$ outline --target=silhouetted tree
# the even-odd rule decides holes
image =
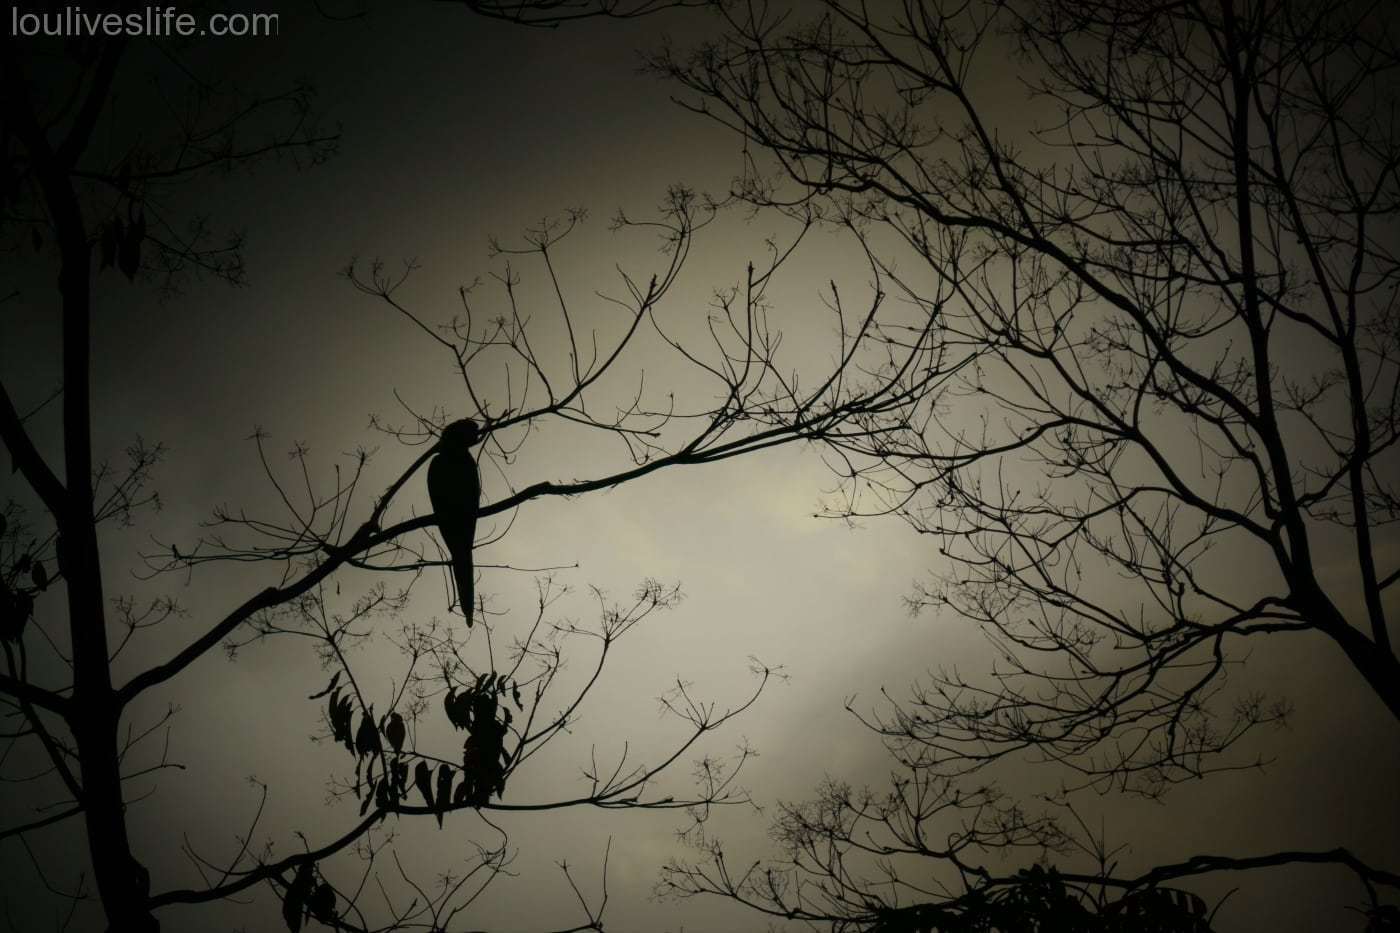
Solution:
[[[61,306],[63,385],[34,412],[17,412],[10,386],[0,393],[0,437],[46,518],[31,526],[10,502],[3,539],[5,671],[0,677],[11,741],[39,742],[70,804],[40,820],[41,825],[72,817],[84,820],[97,888],[115,930],[153,930],[146,903],[151,881],[131,851],[122,809],[120,706],[110,674],[109,601],[103,587],[97,529],[102,522],[125,519],[145,501],[141,491],[161,450],[141,444],[132,447],[124,474],[98,469],[104,458],[92,450],[90,423],[90,325],[96,277],[101,267],[169,289],[181,274],[196,271],[237,282],[243,275],[235,238],[216,239],[202,223],[178,224],[165,209],[172,187],[209,169],[281,155],[314,162],[331,153],[337,138],[309,120],[310,90],[303,88],[259,98],[200,87],[199,107],[183,113],[155,111],[145,125],[155,138],[117,131],[112,146],[93,147],[93,139],[114,120],[109,110],[123,59],[132,55],[123,40],[37,40],[7,35],[0,55],[5,84],[0,125],[4,247],[12,258],[33,257],[57,267],[55,305]],[[66,597],[65,657],[72,671],[69,683],[43,684],[28,655],[41,619],[54,611],[60,590]],[[29,425],[55,397],[61,397],[62,451],[40,451]],[[135,628],[171,615],[165,604],[156,604],[146,616],[126,618]],[[163,90],[185,63],[173,48]],[[188,77],[173,79],[192,101]]]
[[[985,678],[944,669],[870,723],[886,740],[901,769],[889,797],[833,791],[783,817],[791,858],[782,881],[724,872],[718,847],[707,866],[674,866],[674,889],[739,897],[777,914],[878,928],[882,910],[928,900],[933,862],[979,893],[1003,882],[977,862],[989,848],[1059,846],[1062,828],[1001,807],[972,806],[960,779],[1001,760],[1046,760],[1048,782],[1161,795],[1172,783],[1251,763],[1230,752],[1246,733],[1284,718],[1287,704],[1225,685],[1247,647],[1312,637],[1338,651],[1376,702],[1400,718],[1400,666],[1392,641],[1400,424],[1397,64],[1395,21],[1384,4],[1240,0],[1176,4],[1151,0],[967,0],[879,5],[829,0],[819,9],[724,4],[727,35],[690,52],[667,50],[651,65],[690,92],[689,106],[741,133],[752,160],[739,192],[755,206],[819,214],[867,254],[876,290],[903,296],[905,309],[881,316],[881,332],[895,353],[935,321],[953,381],[869,420],[869,435],[835,441],[850,484],[840,515],[894,514],[936,541],[948,570],[910,602],[959,614],[985,630],[1000,661]],[[1345,864],[1362,880],[1375,917],[1400,879],[1341,850],[1201,857],[1136,878],[1081,879],[1140,887],[1199,873],[1305,862]]]
[[[790,442],[837,437],[921,387],[931,347],[916,340],[896,377],[870,380],[855,372],[874,314],[831,309],[835,344],[827,371],[799,378],[776,354],[781,335],[765,319],[764,291],[791,248],[774,246],[768,262],[717,296],[698,337],[666,321],[660,309],[716,205],[676,187],[655,220],[617,219],[617,227],[663,235],[659,270],[641,281],[622,274],[621,295],[604,298],[609,324],[573,304],[552,262],[580,213],[533,229],[519,248],[501,248],[500,310],[479,314],[473,290],[462,289],[457,316],[443,324],[412,309],[400,294],[413,266],[392,274],[379,262],[349,266],[348,282],[414,327],[461,379],[451,409],[412,413],[405,425],[374,424],[394,440],[389,480],[366,500],[368,451],[325,475],[303,447],[293,449],[291,481],[270,464],[262,432],[253,437],[277,512],[267,515],[220,507],[197,540],[170,541],[144,557],[152,573],[199,579],[207,563],[251,563],[266,579],[215,619],[188,619],[162,654],[135,662],[147,631],[185,613],[168,595],[144,605],[104,587],[104,521],[132,521],[154,500],[149,481],[163,449],[135,442],[125,470],[112,470],[93,440],[90,330],[97,295],[129,286],[169,289],[194,270],[237,281],[243,271],[236,242],[210,242],[205,227],[182,225],[168,199],[173,186],[251,160],[280,154],[314,162],[328,155],[337,138],[316,128],[305,89],[266,98],[220,97],[184,45],[104,39],[66,41],[5,39],[3,50],[4,237],[13,257],[55,267],[63,327],[61,404],[19,408],[17,385],[0,387],[0,436],[24,485],[6,504],[0,536],[4,664],[0,684],[8,767],[45,763],[22,776],[57,803],[0,830],[0,841],[34,855],[25,837],[78,819],[109,931],[154,931],[162,907],[216,902],[268,885],[278,894],[286,926],[294,932],[310,919],[340,930],[461,928],[464,910],[508,862],[506,834],[483,818],[471,867],[432,894],[405,875],[412,897],[377,900],[359,894],[393,851],[386,820],[432,828],[461,811],[545,810],[572,807],[691,809],[744,800],[733,776],[744,758],[707,764],[690,799],[655,795],[652,782],[702,738],[751,705],[772,672],[757,665],[755,689],[726,711],[677,687],[665,706],[686,725],[673,748],[648,761],[592,762],[585,793],[544,801],[509,801],[512,777],[573,722],[618,639],[678,598],[678,589],[648,580],[622,605],[598,596],[595,626],[555,615],[560,588],[544,575],[528,618],[496,608],[470,631],[405,616],[412,583],[471,552],[470,533],[441,552],[430,533],[461,517],[413,513],[405,493],[454,421],[475,420],[484,435],[475,460],[492,465],[474,518],[487,519],[532,504],[614,487],[668,467],[717,462]],[[346,773],[331,775],[331,794],[359,798],[358,816],[319,812],[312,827],[230,827],[238,851],[223,861],[189,850],[203,882],[186,888],[152,872],[129,832],[125,779],[175,766],[158,744],[167,715],[150,722],[137,711],[207,654],[267,639],[315,646],[329,682],[309,686],[308,721],[322,711],[325,737],[344,749]],[[582,478],[510,486],[511,467],[550,424],[616,439],[615,461]],[[558,679],[567,644],[593,643],[596,665],[578,688]],[[519,265],[533,262],[550,283],[553,307],[521,307]],[[405,660],[402,671],[357,662],[352,648],[370,638],[390,639]],[[134,58],[169,82],[148,99],[119,94]],[[340,599],[341,581],[349,570],[378,574],[366,592]],[[542,327],[565,334],[567,352],[558,358],[537,353]],[[601,908],[580,896],[585,929],[602,929]],[[123,651],[136,673],[115,678],[112,660]],[[643,362],[677,380],[641,382]],[[365,860],[360,879],[332,866]],[[253,832],[274,832],[279,841],[258,847]],[[155,100],[170,103],[166,115],[140,109]],[[639,385],[619,403],[618,385]]]

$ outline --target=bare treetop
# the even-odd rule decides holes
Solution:
[[[974,4],[912,8],[886,19],[859,7],[833,2],[811,23],[735,12],[727,40],[653,62],[696,94],[691,106],[735,127],[773,156],[775,172],[755,172],[741,192],[754,203],[825,211],[869,248],[883,284],[937,321],[957,386],[922,396],[879,434],[837,445],[875,458],[883,495],[851,501],[853,513],[894,512],[941,540],[956,569],[916,601],[946,603],[989,626],[1017,658],[1049,651],[1069,679],[1048,681],[1014,661],[990,692],[953,678],[923,700],[937,754],[981,758],[1031,745],[1096,777],[1140,775],[1148,787],[1197,773],[1248,728],[1278,718],[1278,706],[1246,699],[1223,724],[1204,712],[1235,644],[1256,635],[1309,630],[1326,634],[1384,704],[1400,714],[1400,679],[1381,598],[1400,572],[1376,540],[1398,517],[1392,465],[1397,435],[1397,258],[1393,251],[1397,141],[1391,111],[1396,52],[1366,16],[1339,17],[1325,4],[1265,4],[1207,13],[1154,4]],[[1013,55],[1025,80],[1014,101],[990,99],[975,81]],[[1215,572],[1214,548],[1276,568],[1256,580]],[[1134,595],[1079,584],[1102,569],[1118,569]],[[1317,554],[1342,544],[1351,564],[1340,573]],[[1117,726],[1128,722],[1142,740],[1119,742]],[[1062,683],[1054,698],[1032,698],[1052,681]]]
[[[1400,665],[1392,639],[1400,465],[1400,257],[1395,253],[1400,131],[1395,119],[1400,46],[1381,4],[1057,2],[859,4],[834,1],[815,7],[730,6],[723,39],[654,56],[651,68],[680,86],[686,106],[736,130],[752,159],[738,193],[758,207],[806,211],[845,228],[875,266],[879,287],[908,301],[910,327],[936,320],[950,384],[920,396],[866,437],[835,440],[848,460],[846,497],[834,515],[895,514],[938,543],[938,578],[910,596],[911,608],[947,611],[979,624],[997,656],[989,676],[942,668],[886,711],[862,714],[887,740],[898,767],[890,797],[829,789],[792,839],[784,880],[728,876],[692,866],[671,875],[677,890],[735,895],[773,911],[880,929],[878,910],[930,896],[901,854],[930,857],[978,894],[1006,881],[977,867],[971,853],[1029,842],[1055,847],[1058,831],[1016,822],[1023,837],[996,837],[998,811],[957,805],[957,780],[1000,760],[1047,762],[1068,787],[1162,795],[1173,783],[1261,762],[1239,740],[1286,715],[1288,704],[1227,680],[1254,648],[1309,634],[1338,651],[1392,726],[1400,713]],[[1376,884],[1395,886],[1396,877],[1339,850],[1201,858],[1176,874],[1311,861],[1345,863],[1362,879],[1376,912]],[[893,327],[882,334],[897,349],[905,342]]]

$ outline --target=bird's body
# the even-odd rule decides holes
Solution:
[[[474,602],[474,572],[472,555],[477,514],[480,502],[480,476],[471,448],[480,437],[480,431],[474,421],[462,420],[448,425],[442,433],[437,452],[428,467],[427,486],[440,536],[450,555],[459,604],[469,627],[473,622]]]

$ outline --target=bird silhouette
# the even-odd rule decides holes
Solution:
[[[480,503],[480,476],[471,449],[480,439],[481,433],[476,422],[465,418],[447,425],[443,430],[434,456],[429,466],[427,481],[429,496],[435,515],[440,535],[450,554],[459,605],[469,627],[473,624],[474,602],[474,573],[472,556],[478,507]]]

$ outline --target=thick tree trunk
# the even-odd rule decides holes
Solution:
[[[87,447],[90,442],[86,418],[80,425],[69,419],[65,432],[68,509],[61,526],[73,653],[74,689],[70,724],[77,746],[89,850],[96,882],[112,933],[151,933],[159,928],[146,905],[149,888],[144,869],[133,859],[127,834],[118,749],[121,710],[112,687],[99,553],[97,545]],[[81,391],[82,401],[69,404],[87,410],[87,316],[65,314],[65,354],[82,354],[84,366],[65,365],[65,404]],[[73,298],[87,299],[87,280],[84,274],[80,296],[69,294],[69,277],[65,271],[65,306]]]
[[[1314,580],[1309,578],[1301,588],[1303,596],[1299,603],[1304,607],[1304,615],[1318,624],[1319,629],[1327,635],[1339,646],[1366,683],[1396,719],[1400,721],[1400,662],[1388,644],[1378,644],[1348,622],[1347,618]]]
[[[1345,624],[1337,628],[1328,630],[1328,634],[1336,641],[1358,672],[1395,718],[1400,721],[1400,662],[1386,647],[1375,643],[1355,628]]]
[[[69,724],[76,742],[81,775],[82,798],[93,870],[111,933],[152,933],[160,928],[146,904],[150,886],[144,869],[132,856],[126,827],[118,748],[121,711],[111,681],[100,559],[96,531],[92,482],[90,376],[91,258],[80,208],[66,179],[49,181],[49,200],[54,212],[63,260],[60,275],[63,315],[65,507],[59,521],[62,570],[66,580],[74,677],[73,705]]]
[[[146,871],[132,855],[126,826],[116,742],[119,719],[110,704],[82,703],[83,711],[75,714],[74,728],[82,770],[84,790],[84,811],[90,856],[99,893],[107,919],[109,933],[155,933],[160,927],[148,907],[149,883]]]

